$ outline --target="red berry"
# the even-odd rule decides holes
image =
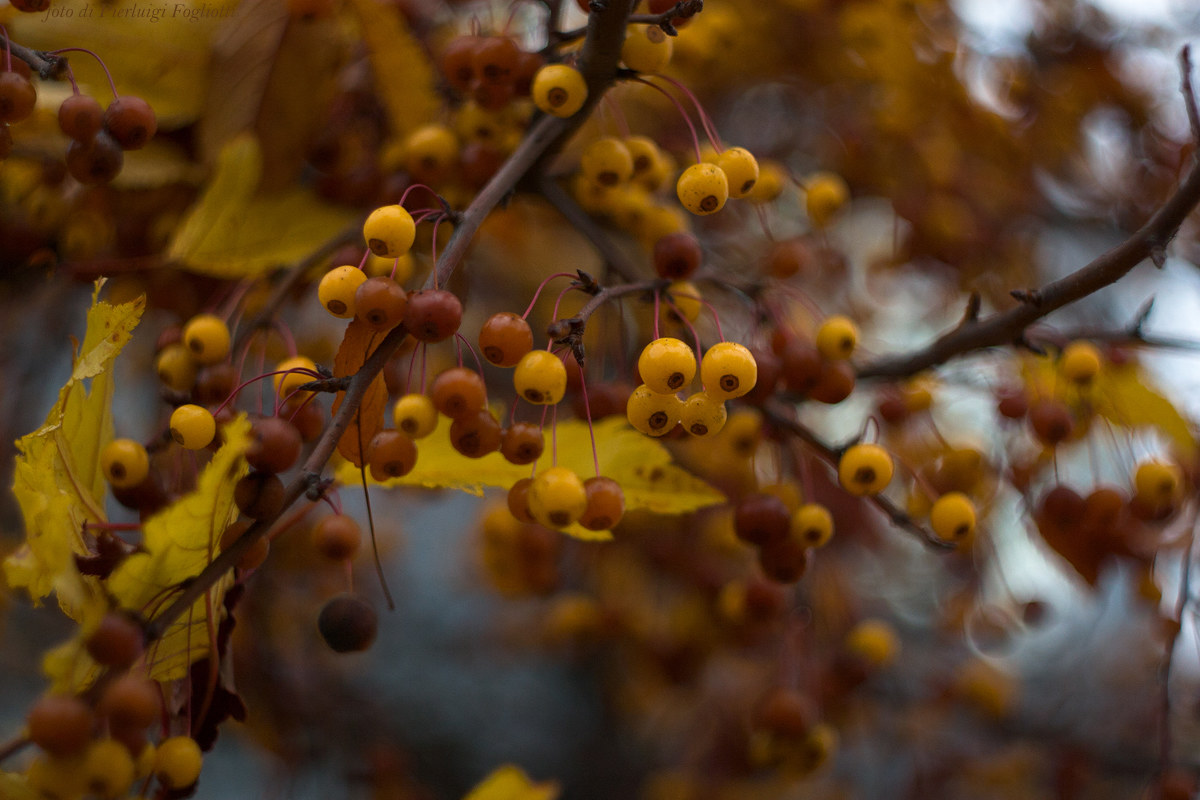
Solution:
[[[300,433],[292,423],[279,417],[264,417],[254,420],[252,428],[253,441],[246,453],[246,460],[252,468],[271,473],[285,472],[298,460],[302,447],[302,439]]]
[[[515,423],[504,431],[500,447],[501,453],[508,462],[518,465],[524,465],[532,463],[540,457],[544,449],[544,437],[540,427],[530,423]]]
[[[457,452],[470,458],[480,458],[500,448],[503,434],[499,421],[485,408],[472,414],[454,419],[450,427],[449,436],[451,444]]]
[[[58,120],[61,131],[70,138],[82,142],[86,142],[98,133],[102,127],[104,112],[99,102],[93,97],[81,94],[72,94],[59,105]]]
[[[87,185],[108,183],[119,173],[123,165],[123,152],[119,144],[105,131],[101,131],[86,142],[74,140],[67,147],[66,162],[69,173],[80,183]]]
[[[31,81],[19,73],[11,71],[0,72],[0,122],[16,122],[26,119],[32,112],[36,102],[37,92]]]
[[[124,613],[110,612],[103,617],[98,627],[85,642],[85,647],[90,656],[100,665],[123,668],[133,663],[142,653],[144,646],[144,634],[140,625]]]
[[[460,301],[457,296],[446,290],[434,289],[416,291],[410,294],[404,321],[407,330],[417,340],[430,343],[442,341],[454,335],[461,324],[463,309]]]
[[[81,752],[91,739],[95,721],[92,711],[84,701],[74,696],[58,695],[44,695],[34,705],[27,718],[29,738],[43,750],[54,756],[67,756]]]
[[[653,259],[656,272],[661,278],[672,280],[683,280],[691,276],[699,268],[702,257],[702,253],[699,242],[692,234],[685,232],[676,232],[665,235],[658,239],[654,246]]]
[[[150,105],[140,97],[128,95],[116,98],[105,110],[103,121],[105,128],[124,150],[134,150],[142,148],[154,135],[157,129],[156,117]]]
[[[762,546],[769,542],[780,540],[786,538],[789,530],[791,513],[780,498],[772,494],[756,493],[743,498],[735,507],[734,518],[734,530],[738,538],[753,545]]]
[[[376,637],[378,624],[376,612],[364,600],[352,595],[344,594],[332,598],[322,607],[318,619],[318,629],[322,638],[331,649],[339,653],[364,651],[369,648]]]

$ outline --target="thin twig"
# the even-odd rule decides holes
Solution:
[[[34,50],[9,40],[8,44],[13,56],[23,61],[41,78],[45,80],[61,80],[65,76],[68,63],[67,57]]]
[[[803,442],[836,470],[841,455],[845,448],[831,445],[819,437],[814,432],[794,418],[782,403],[772,401],[763,406],[764,417],[773,425],[783,429]],[[924,544],[932,549],[946,551],[955,549],[955,543],[940,539],[914,521],[911,516],[888,499],[880,495],[872,495],[865,498],[890,518],[894,525],[912,534]]]
[[[1191,133],[1194,143],[1200,144],[1200,114],[1197,109],[1197,101],[1191,77],[1192,67],[1190,53],[1190,45],[1184,45],[1180,52],[1181,87]]]
[[[1160,251],[1176,234],[1183,221],[1200,202],[1200,161],[1194,161],[1189,171],[1175,192],[1145,224],[1125,241],[1066,277],[1024,294],[1025,302],[971,323],[959,325],[920,350],[910,353],[884,357],[863,366],[858,373],[858,378],[895,378],[909,376],[967,353],[986,348],[1011,344],[1019,340],[1030,325],[1054,311],[1091,294],[1117,281],[1156,251]]]

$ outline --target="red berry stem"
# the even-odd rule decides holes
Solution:
[[[697,357],[699,357],[703,352],[699,335],[695,327],[687,317],[683,314],[681,309],[670,299],[666,298],[667,305],[675,312],[679,319],[691,333],[694,341]]]
[[[691,134],[695,154],[697,163],[703,162],[698,134],[694,125],[686,111],[678,99],[661,87],[654,83],[642,77],[635,77],[630,79],[649,86],[668,98],[675,107],[687,125]]]
[[[572,273],[556,273],[547,277],[540,283],[533,296],[530,302],[521,318],[527,320],[542,291],[550,281],[560,277],[577,278],[578,276],[573,274]]]
[[[580,372],[580,389],[584,404],[586,421],[588,426],[591,443],[595,473],[598,478],[600,475],[597,447],[588,394],[586,380],[585,371],[582,364],[579,364]]]
[[[95,53],[85,48],[71,47],[48,52],[47,55],[58,55],[69,52],[81,52],[91,56],[97,61],[107,77],[114,99],[119,97],[118,92],[111,74],[103,60]]]
[[[572,285],[569,285],[561,290],[557,296],[552,311],[552,319],[556,321],[559,319],[559,311],[562,300],[566,294],[576,287]],[[551,341],[547,346],[548,351],[552,342]]]
[[[402,194],[398,203],[399,205],[403,205],[412,191],[418,189],[423,189],[430,193],[434,198],[440,202],[444,202],[441,197],[437,192],[427,185],[422,183],[415,183],[408,186]]]
[[[368,248],[364,253],[358,267],[360,270],[364,271],[371,255],[371,252]],[[398,257],[397,260],[398,263]]]
[[[610,94],[605,94],[601,101],[601,105],[606,114],[610,116],[613,124],[622,138],[629,138],[631,135],[631,130],[628,124],[628,121],[618,103],[615,102]]]
[[[282,320],[275,320],[272,324],[272,329],[276,331],[284,343],[286,351],[289,357],[294,357],[298,355],[298,350],[294,336],[290,330],[289,326]]]
[[[5,64],[5,71],[12,71],[12,60],[11,39],[5,26],[0,25],[0,33],[3,33],[5,41],[5,53],[6,57]]]
[[[245,381],[233,389],[230,394],[213,412],[214,417],[218,415],[222,410],[234,400],[242,389],[256,382],[266,378],[281,375],[285,375],[297,373],[312,377],[313,380],[321,380],[322,376],[315,371],[304,367],[297,367],[287,370],[274,371],[259,375],[255,377]]]
[[[460,350],[459,366],[462,366],[461,349],[461,345],[464,345],[471,354],[476,364],[477,371],[481,376],[483,373],[483,369],[481,361],[476,351],[469,341],[460,333],[456,332],[455,337],[461,343]]]
[[[551,410],[552,450],[552,466],[557,466],[557,404],[555,404]]]
[[[712,317],[720,341],[724,343],[725,339],[720,322],[719,315],[712,303],[696,295],[674,292],[675,296],[697,300],[708,310]]]
[[[655,288],[654,293],[654,338],[656,339],[660,338],[660,321],[661,299],[661,292],[659,288]]]
[[[668,82],[690,99],[695,107],[702,126],[710,142],[718,153],[724,149],[720,138],[716,132],[715,126],[696,96],[683,83],[664,75],[657,76]]]
[[[443,220],[446,218],[445,214],[439,214],[433,224],[433,228],[431,238],[431,249],[432,263],[436,265],[437,261],[437,236],[438,228]],[[433,274],[434,276],[434,289],[439,289],[436,269]]]

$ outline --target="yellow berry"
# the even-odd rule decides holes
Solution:
[[[634,390],[626,405],[627,419],[634,428],[647,435],[658,437],[670,432],[681,419],[683,403],[673,394],[663,394],[654,391],[644,384]]]
[[[900,649],[900,641],[892,627],[886,622],[876,619],[866,619],[857,624],[846,634],[845,645],[847,650],[873,667],[881,667],[893,661]]]
[[[1135,500],[1150,509],[1159,510],[1169,507],[1174,504],[1178,496],[1183,480],[1182,472],[1176,465],[1156,460],[1148,460],[1139,464],[1135,471],[1134,480]]]
[[[587,179],[599,185],[611,187],[629,181],[634,172],[633,157],[623,140],[613,137],[604,137],[587,144],[580,157],[580,169]]]
[[[102,470],[107,481],[113,486],[119,488],[128,488],[141,483],[149,474],[149,459],[146,449],[139,443],[130,439],[114,439],[102,449],[100,458]]]
[[[830,360],[845,360],[850,358],[856,348],[858,340],[858,329],[854,322],[843,316],[833,316],[828,318],[821,324],[816,333],[816,345],[821,355]]]
[[[696,215],[707,215],[715,213],[723,208],[729,196],[729,187],[727,178],[723,170],[715,164],[701,162],[688,167],[679,177],[676,188],[678,197],[684,208]]]
[[[123,744],[112,739],[100,739],[90,744],[84,757],[83,769],[85,782],[90,793],[104,800],[113,800],[124,795],[133,783],[135,776],[135,764],[127,748]]]
[[[643,348],[638,361],[638,368],[642,381],[654,391],[663,394],[672,394],[686,388],[694,379],[697,369],[696,357],[691,347],[681,340],[673,337],[663,337],[652,341]]]
[[[839,481],[844,489],[854,495],[874,495],[882,491],[890,482],[894,472],[892,457],[882,447],[872,444],[858,444],[849,447],[841,457],[838,467]]]
[[[972,533],[976,524],[976,510],[973,502],[962,492],[949,492],[936,499],[930,510],[930,524],[934,534],[944,541],[953,542],[961,541]]]
[[[670,157],[660,149],[653,140],[645,136],[630,136],[625,139],[625,144],[633,159],[633,181],[648,191],[655,192],[664,184],[672,171],[673,167]]]
[[[163,385],[174,391],[182,393],[190,392],[194,385],[197,373],[197,365],[187,347],[180,343],[165,346],[156,358],[156,372]]]
[[[191,318],[182,331],[182,340],[194,360],[201,365],[209,365],[221,362],[229,355],[231,344],[231,337],[227,325],[221,318],[211,314],[201,314]]]
[[[523,356],[515,367],[513,379],[517,394],[532,404],[551,405],[560,402],[565,394],[567,378],[565,366],[559,357],[545,350],[533,350]]]
[[[306,356],[296,356],[285,360],[276,365],[275,370],[278,374],[274,376],[274,386],[277,397],[282,399],[290,397],[294,400],[304,398],[297,395],[293,397],[293,393],[302,385],[318,379],[316,376],[317,370],[315,362]]]
[[[437,411],[430,397],[424,394],[411,393],[403,396],[397,401],[394,407],[394,419],[396,428],[402,431],[414,440],[421,439],[432,433],[437,424]]]
[[[685,430],[694,435],[700,437],[708,436],[719,432],[724,426],[727,420],[727,412],[724,401],[717,399],[702,391],[692,395],[684,401],[681,413],[681,421]]]
[[[186,449],[197,450],[207,447],[215,437],[216,427],[213,415],[205,408],[192,404],[186,404],[175,409],[171,416],[169,426],[172,439]]]
[[[749,201],[756,204],[763,204],[773,201],[782,193],[787,175],[781,165],[773,161],[764,161],[759,163],[759,174],[758,179],[748,196]]]
[[[673,51],[673,41],[658,25],[630,25],[622,48],[621,59],[628,68],[639,72],[650,73],[657,73],[662,71],[670,61]]]
[[[761,441],[763,423],[762,414],[756,409],[743,407],[737,409],[730,415],[722,433],[722,441],[727,442],[734,454],[740,457],[747,458],[754,455]]]
[[[363,226],[364,239],[373,254],[380,257],[395,259],[408,253],[415,239],[415,224],[409,212],[402,206],[395,204],[380,207],[371,212]]]
[[[194,784],[199,777],[202,764],[202,753],[195,740],[187,736],[175,736],[163,740],[156,748],[154,770],[155,774],[168,789],[179,789]]]
[[[565,64],[549,64],[541,68],[536,74],[531,85],[531,97],[538,108],[545,113],[563,118],[572,116],[582,108],[588,96],[587,85],[579,71]]]
[[[1099,373],[1102,366],[1102,358],[1099,350],[1089,342],[1083,341],[1074,341],[1067,345],[1062,351],[1058,366],[1062,374],[1070,381],[1081,386],[1090,384]]]
[[[368,279],[366,274],[356,266],[345,265],[334,268],[324,275],[318,286],[318,297],[321,305],[335,317],[349,319],[355,317],[355,295],[359,286]]]
[[[824,228],[830,224],[849,199],[849,188],[841,177],[833,173],[823,172],[811,176],[806,184],[805,205],[810,220],[817,228]]]
[[[528,500],[530,512],[539,523],[553,528],[564,528],[580,519],[587,507],[587,494],[583,483],[575,473],[564,467],[551,467],[540,472],[534,477],[529,490]]]
[[[453,131],[443,125],[431,124],[418,128],[409,135],[405,142],[405,161],[407,169],[417,180],[427,183],[435,183],[442,179],[453,165],[457,163],[459,152],[459,142]]]
[[[796,540],[810,547],[820,547],[826,544],[833,534],[833,521],[831,513],[825,506],[814,503],[809,503],[801,506],[792,514],[790,521],[790,535]]]
[[[728,182],[730,196],[736,198],[743,198],[748,196],[752,191],[759,177],[759,165],[753,154],[744,148],[738,147],[732,147],[721,152],[717,158],[717,164],[725,174]]]
[[[757,380],[757,365],[752,353],[744,346],[735,342],[721,342],[714,345],[705,353],[700,366],[701,378],[705,391],[716,398],[725,399],[741,397],[753,389]]]

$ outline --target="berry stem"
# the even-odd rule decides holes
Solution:
[[[11,40],[8,32],[5,26],[0,25],[0,33],[3,33],[5,40],[5,53],[6,57],[5,62],[5,71],[12,72],[12,57]]]
[[[547,277],[540,283],[533,296],[530,302],[521,318],[527,320],[535,305],[541,293],[550,281],[560,277],[575,278],[578,276],[569,273],[561,272],[563,273],[555,273]]]
[[[696,110],[703,129],[710,142],[718,153],[724,149],[720,139],[716,132],[715,126],[698,99],[684,84],[665,75],[657,76],[672,85],[690,99]]]
[[[422,183],[415,183],[408,186],[402,194],[397,204],[403,206],[409,195],[414,190],[419,189],[423,189],[431,194],[434,198],[440,202],[444,202],[440,195],[430,187]]]
[[[661,291],[657,288],[654,289],[654,307],[653,311],[654,319],[654,338],[656,339],[661,338],[660,333],[660,318],[661,296]]]
[[[681,103],[670,93],[653,82],[641,77],[635,77],[630,79],[649,86],[669,99],[687,125],[691,134],[697,164],[702,162],[702,157],[699,137],[695,126]]]
[[[483,369],[481,361],[477,353],[474,348],[466,338],[460,333],[456,332],[455,335],[462,345],[466,347],[471,354],[476,364],[476,371],[481,375],[483,375]],[[460,357],[460,367],[462,360]]]
[[[666,298],[667,306],[673,310],[678,318],[690,332],[694,341],[697,358],[704,352],[703,351],[699,335],[694,325],[686,317],[678,306],[670,299]]]
[[[52,51],[48,51],[48,55],[58,55],[69,52],[80,52],[91,56],[97,61],[107,77],[114,100],[119,97],[116,86],[111,74],[103,60],[95,53],[85,48],[72,47]]]
[[[580,388],[583,399],[585,410],[585,416],[589,431],[595,472],[596,476],[600,476],[597,447],[587,388],[585,372],[582,365],[580,363]]]
[[[363,255],[357,268],[361,271],[365,271],[365,268],[369,260],[371,253],[369,249],[365,250]]]

